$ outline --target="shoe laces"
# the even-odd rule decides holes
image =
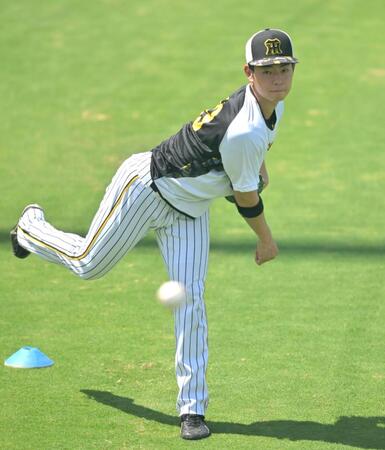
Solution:
[[[190,424],[194,426],[194,425],[198,425],[204,420],[204,416],[203,415],[189,414],[185,414],[181,416],[181,422],[186,421]]]

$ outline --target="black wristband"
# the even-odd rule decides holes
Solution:
[[[259,216],[263,212],[264,208],[263,202],[261,197],[259,197],[259,201],[257,205],[250,207],[244,207],[237,205],[238,212],[244,217],[247,218],[254,218]]]

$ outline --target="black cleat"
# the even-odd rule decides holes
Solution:
[[[181,421],[181,438],[191,440],[196,440],[208,437],[211,433],[208,427],[205,422],[203,415],[189,414],[184,414],[180,417]]]
[[[21,259],[23,259],[30,255],[30,252],[22,247],[18,242],[17,237],[17,226],[18,228],[17,224],[10,232],[10,237],[12,246],[13,254],[17,257]]]
[[[17,237],[17,233],[18,223],[10,232],[10,237],[12,246],[13,254],[17,257],[21,259],[23,259],[30,255],[30,252],[22,247],[18,242]],[[33,208],[38,209],[42,211],[43,211],[40,205],[36,204],[30,204],[25,207],[22,213],[22,216],[28,209]]]

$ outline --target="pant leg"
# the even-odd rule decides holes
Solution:
[[[179,392],[177,400],[177,408],[180,415],[188,413],[204,414],[208,404],[208,392],[206,380],[206,372],[208,360],[207,324],[204,297],[204,289],[207,270],[209,245],[208,212],[201,217],[194,219],[180,217],[170,226],[156,230],[158,243],[167,267],[170,279],[182,282],[185,286],[188,296],[188,302],[174,310],[176,345],[175,367]]]
[[[50,261],[62,264],[81,277],[86,279],[99,278],[112,268],[146,233],[152,224],[153,218],[158,216],[164,208],[164,204],[148,185],[150,180],[149,169],[149,154],[141,154],[130,158],[124,162],[117,172],[107,190],[85,238],[71,233],[66,233],[55,228],[46,221],[43,212],[32,207],[20,218],[17,234],[19,243],[28,250]]]

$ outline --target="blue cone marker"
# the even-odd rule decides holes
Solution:
[[[16,368],[42,368],[52,366],[55,362],[49,358],[42,352],[37,348],[26,346],[20,349],[4,361],[5,366]]]

